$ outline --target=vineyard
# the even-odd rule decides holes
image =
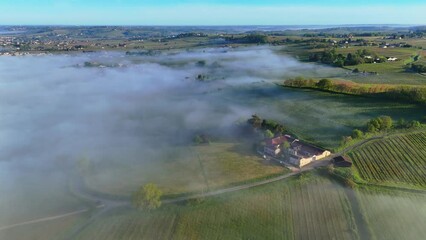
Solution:
[[[424,220],[426,216],[426,210],[425,205],[426,199],[425,195],[394,191],[379,191],[372,189],[363,189],[356,193],[361,203],[361,207],[373,237],[378,240],[396,240],[403,239],[410,240],[423,239],[426,234],[426,229],[424,226]]]
[[[353,161],[362,178],[368,181],[378,182],[382,183],[391,182],[395,183],[400,182],[424,187],[426,184],[426,133],[422,132],[395,136],[381,140],[378,140],[364,146],[348,154],[353,160]]]
[[[307,180],[299,180],[295,178],[256,188],[206,199],[199,203],[192,203],[173,205],[165,205],[161,209],[150,212],[138,212],[131,209],[123,209],[112,212],[86,229],[79,235],[77,239],[100,239],[104,240],[113,239],[185,239],[358,239],[357,229],[348,200],[342,187],[325,178],[313,177]]]

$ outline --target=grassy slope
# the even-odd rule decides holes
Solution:
[[[188,205],[168,205],[158,210],[151,212],[139,212],[129,209],[122,209],[110,214],[84,231],[78,239],[171,239],[308,239],[357,239],[356,230],[350,229],[354,224],[349,204],[342,187],[320,177],[309,180],[293,180],[279,182],[265,186],[206,199],[203,203],[194,206]]]

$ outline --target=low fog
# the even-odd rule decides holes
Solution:
[[[87,158],[96,163],[112,160],[126,163],[150,161],[166,147],[186,143],[194,132],[215,129],[224,129],[236,121],[248,118],[252,113],[266,111],[261,104],[252,104],[251,87],[266,89],[257,94],[270,94],[278,89],[274,84],[288,77],[297,76],[302,72],[306,75],[326,76],[330,69],[311,64],[303,64],[292,58],[278,53],[279,49],[261,48],[246,48],[236,49],[221,48],[185,51],[133,54],[109,52],[63,55],[12,57],[0,57],[0,183],[0,221],[13,222],[6,220],[8,211],[16,207],[15,203],[25,190],[20,184],[24,182],[31,182],[33,187],[52,188],[55,182],[64,181],[78,159]],[[26,198],[33,198],[28,192]]]
[[[239,119],[249,117],[254,111],[248,106],[240,106],[233,103],[232,96],[217,93],[232,87],[260,82],[282,81],[285,77],[298,75],[302,71],[325,71],[313,65],[301,64],[292,58],[276,54],[269,48],[236,50],[224,49],[209,49],[186,52],[164,53],[154,56],[127,56],[123,53],[98,53],[77,55],[37,56],[10,58],[0,58],[0,107],[1,161],[14,162],[22,166],[37,167],[55,159],[73,159],[83,154],[92,157],[100,158],[122,151],[137,149],[138,155],[145,152],[144,145],[163,144],[176,140],[176,134],[192,130],[222,126]],[[100,63],[94,67],[84,67],[84,62]],[[204,76],[203,80],[198,79],[199,74]],[[112,63],[120,66],[107,67]],[[203,65],[197,63],[202,61]]]

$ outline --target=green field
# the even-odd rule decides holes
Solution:
[[[426,186],[426,132],[420,132],[403,135],[399,135],[375,141],[369,144],[365,145],[348,154],[352,159],[357,170],[362,178],[368,181],[380,183],[397,183],[402,182],[408,184],[424,187]]]
[[[268,119],[273,119],[281,122],[302,139],[313,141],[326,148],[332,149],[338,147],[342,136],[349,136],[354,128],[364,129],[369,119],[386,114],[396,120],[403,118],[407,120],[422,119],[426,114],[426,109],[418,105],[379,99],[328,93],[302,89],[288,89],[280,87],[280,92],[271,91],[262,95],[254,95],[256,101],[251,103],[253,105],[259,105],[259,110],[257,113],[261,116]]]
[[[189,204],[165,205],[161,209],[151,212],[137,211],[130,209],[119,209],[110,213],[83,231],[77,239],[199,239],[358,239],[357,230],[348,199],[343,188],[327,179],[317,176],[305,177],[303,180],[292,179],[234,193],[225,194],[206,199],[201,203],[195,205]]]
[[[399,239],[412,240],[423,239],[426,234],[426,229],[424,226],[424,222],[426,215],[426,198],[425,194],[418,194],[396,191],[386,191],[374,189],[362,189],[357,192],[357,198],[359,199],[362,210],[367,222],[373,239],[382,240],[401,240]]]
[[[129,164],[121,164],[102,166],[96,171],[86,177],[86,182],[90,188],[99,192],[122,196],[128,196],[140,186],[148,182],[156,183],[162,189],[165,194],[178,194],[187,192],[206,191],[223,186],[234,184],[281,173],[285,173],[287,170],[281,166],[272,164],[266,162],[258,155],[254,152],[250,143],[220,142],[214,142],[208,145],[175,147],[165,148],[163,152],[154,159],[145,162]]]

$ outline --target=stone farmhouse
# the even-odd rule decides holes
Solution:
[[[285,135],[267,140],[264,149],[264,154],[276,158],[283,158],[287,162],[298,167],[302,167],[314,161],[319,160],[331,155],[330,151],[323,149],[301,141],[298,139],[294,138],[289,135]],[[288,142],[287,146],[290,146],[285,150],[283,146],[284,142]]]

